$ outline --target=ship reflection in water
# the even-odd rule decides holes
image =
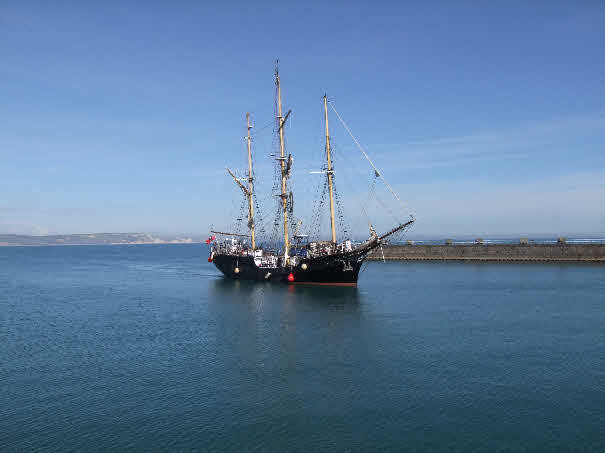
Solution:
[[[252,304],[261,309],[264,303],[269,301],[273,303],[281,300],[287,306],[295,305],[300,307],[309,306],[322,306],[330,310],[355,311],[362,302],[363,296],[357,287],[302,285],[277,285],[266,282],[259,282],[247,280],[234,280],[222,277],[217,277],[208,284],[209,292],[209,300],[215,300],[221,303],[244,304]]]

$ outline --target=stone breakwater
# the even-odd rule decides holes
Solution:
[[[605,244],[474,244],[456,244],[454,245],[387,245],[372,251],[367,260],[374,260],[405,260],[437,260],[446,261],[450,260],[463,261],[510,261],[543,262],[553,261],[566,262],[605,262]]]

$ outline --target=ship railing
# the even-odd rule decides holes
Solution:
[[[337,254],[341,254],[349,252],[352,252],[358,248],[358,245],[347,239],[342,242],[334,244],[329,241],[319,241],[310,243],[308,251],[308,256],[313,258],[318,257],[327,256]]]

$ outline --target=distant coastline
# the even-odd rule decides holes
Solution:
[[[9,234],[0,234],[0,246],[57,246],[80,245],[106,245],[151,244],[177,244],[198,243],[203,241],[197,238],[174,236],[161,236],[148,233],[91,233],[87,234],[50,235],[40,236]]]

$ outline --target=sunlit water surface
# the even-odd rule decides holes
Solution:
[[[576,264],[420,263],[370,263],[361,274],[359,288],[301,287],[224,280],[207,260],[207,249],[201,245],[0,248],[0,451],[147,451],[162,450],[307,452],[312,451],[605,451],[605,266]]]

